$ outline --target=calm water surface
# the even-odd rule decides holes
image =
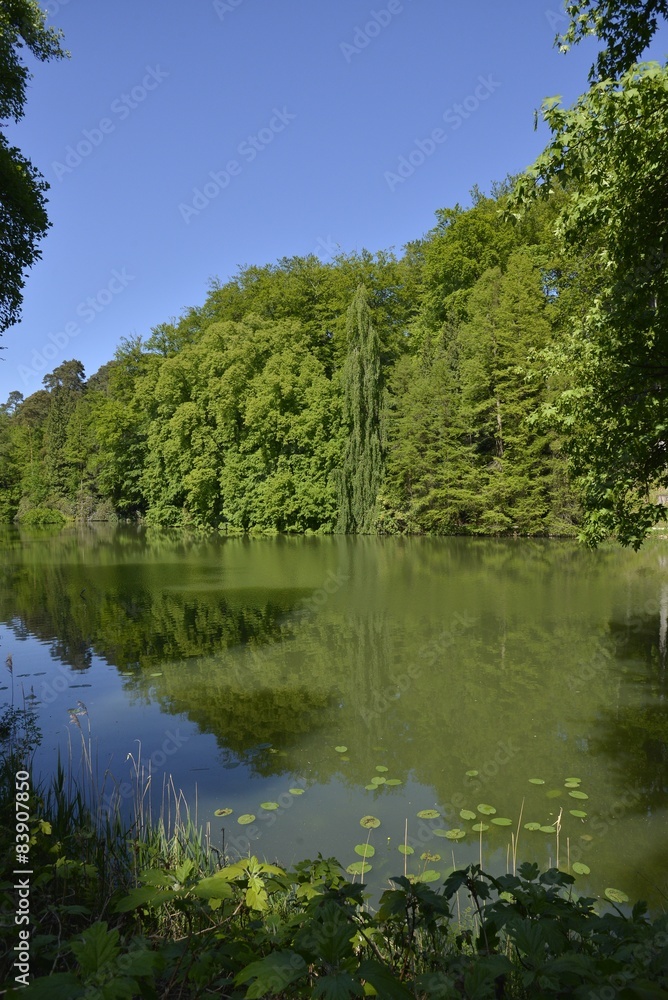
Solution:
[[[512,835],[520,821],[518,860],[557,861],[556,833],[524,829],[526,821],[550,827],[560,815],[559,863],[584,861],[592,875],[578,877],[578,888],[598,896],[610,885],[658,906],[668,904],[668,684],[666,642],[668,626],[668,540],[655,538],[638,555],[611,547],[592,554],[564,541],[360,538],[198,538],[103,526],[50,533],[9,529],[1,536],[0,635],[2,658],[12,653],[13,676],[5,669],[0,698],[20,705],[24,696],[36,706],[44,739],[35,756],[36,777],[53,769],[57,749],[78,748],[80,736],[68,710],[86,706],[77,724],[91,728],[101,773],[109,767],[118,783],[128,782],[138,757],[152,772],[154,793],[171,774],[217,845],[289,864],[321,852],[349,864],[359,859],[353,849],[368,838],[359,820],[369,814],[381,820],[369,837],[376,850],[367,882],[378,884],[405,869],[398,847],[407,835],[416,852],[406,861],[408,873],[480,860],[494,871],[506,870]],[[476,808],[488,804],[513,826],[496,826]],[[454,827],[466,831],[462,840],[442,836]],[[430,808],[441,816],[422,820],[417,813]],[[243,813],[257,817],[249,826],[236,822]],[[234,810],[224,820],[213,815],[220,807]],[[475,820],[460,818],[461,808],[478,813]],[[473,833],[476,820],[490,829]]]

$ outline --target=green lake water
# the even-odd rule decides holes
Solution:
[[[567,541],[363,538],[199,538],[129,527],[101,526],[50,532],[7,529],[1,537],[0,663],[11,653],[14,673],[3,668],[1,699],[34,704],[44,738],[35,755],[35,779],[53,769],[57,749],[78,748],[79,726],[90,727],[101,772],[110,767],[126,799],[134,761],[151,767],[155,796],[170,774],[211,834],[212,843],[234,855],[251,853],[287,864],[321,853],[347,864],[360,860],[353,848],[367,840],[376,848],[365,882],[379,887],[389,876],[479,861],[496,873],[512,863],[511,834],[519,828],[518,859],[555,864],[559,815],[559,866],[579,861],[592,871],[577,878],[577,889],[597,896],[612,886],[659,907],[668,903],[668,672],[668,541],[655,537],[638,554],[610,546],[592,554]],[[398,850],[406,836],[416,852],[405,860]],[[359,822],[369,814],[381,822],[368,832]],[[459,840],[442,836],[455,827],[465,832]],[[244,813],[257,817],[248,826],[237,823]],[[481,815],[478,805],[491,805],[497,814]],[[512,820],[512,825],[492,825],[491,817]],[[425,809],[440,813],[432,819],[417,817]],[[222,807],[234,810],[223,819],[213,814]],[[490,827],[481,833],[471,828],[481,820]],[[527,821],[550,829],[529,832]],[[461,808],[476,813],[475,819],[460,817]]]

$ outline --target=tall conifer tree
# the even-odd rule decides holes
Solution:
[[[343,423],[347,436],[342,468],[339,477],[339,514],[338,531],[345,533],[369,533],[374,527],[376,501],[383,474],[384,454],[381,420],[383,391],[380,355],[380,339],[371,318],[366,287],[362,284],[358,287],[348,311],[346,327],[348,350],[342,374],[343,384]]]

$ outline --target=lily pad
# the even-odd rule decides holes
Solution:
[[[383,765],[376,765],[375,770],[382,773],[388,772],[389,768]]]
[[[586,800],[589,796],[585,793],[581,791],[577,790],[572,790],[568,792],[569,796],[577,799]]]
[[[359,861],[351,864],[346,868],[346,872],[353,875],[363,875],[372,869],[371,865],[364,861]]]
[[[361,826],[368,829],[380,827],[381,823],[379,819],[371,815],[368,815],[363,817],[360,821]]]
[[[476,770],[467,770],[469,771],[465,772],[466,776],[470,777],[474,777],[478,775],[480,773]]]
[[[337,753],[346,753],[348,749],[347,746],[337,746],[334,748]]]
[[[386,783],[387,778],[380,776],[374,776],[371,780],[371,784],[375,786],[379,786]]]
[[[379,786],[375,784],[367,784],[365,787],[366,790],[377,790]]]
[[[392,778],[394,779],[387,779],[385,784],[395,786],[400,785],[404,782],[400,779]]]
[[[293,795],[300,795],[304,794],[304,789],[298,788],[289,788],[289,793]]]
[[[471,829],[475,832],[484,832],[489,830],[489,825],[481,822],[473,825]]]
[[[577,788],[581,783],[580,779],[567,779],[564,783],[566,788]]]
[[[604,894],[608,899],[614,903],[624,903],[629,901],[629,897],[622,891],[614,888],[606,888]]]
[[[426,861],[441,861],[441,856],[437,854],[432,854],[429,852],[423,852],[420,857],[421,860]]]
[[[409,845],[400,844],[397,848],[399,852],[405,855],[410,855],[414,854],[414,848]]]
[[[230,808],[221,808],[214,811],[214,815],[217,817],[224,817],[232,814],[233,810]]]
[[[491,819],[491,823],[500,826],[508,826],[512,825],[512,820],[508,818],[500,817],[495,817]]]
[[[478,813],[485,815],[493,815],[497,812],[496,808],[490,805],[483,803],[477,805],[477,809]]]
[[[437,881],[441,877],[441,873],[435,870],[427,869],[414,878],[416,882],[427,883]]]
[[[537,831],[541,829],[541,824],[537,822],[529,822],[524,824],[524,828],[530,831]]]
[[[584,818],[588,815],[585,811],[574,809],[569,810],[569,814],[577,818]]]
[[[528,779],[530,783],[538,785],[542,785],[546,783],[545,782],[544,780],[539,778],[532,778]]]
[[[570,776],[572,777],[568,777],[564,780],[567,782],[575,782],[580,783],[582,779],[577,777],[574,777]]]
[[[454,828],[445,832],[438,830],[440,831],[434,831],[434,833],[439,835],[444,836],[448,839],[452,840],[456,840],[463,839],[466,835],[466,831],[459,828]]]
[[[553,799],[562,796],[562,789],[551,789],[546,792],[546,797]]]
[[[555,826],[541,825],[539,828],[541,832],[549,834],[555,834],[556,830]]]
[[[375,849],[373,845],[369,844],[359,844],[354,847],[354,852],[366,859],[375,855]]]
[[[432,809],[426,809],[418,812],[417,814],[418,818],[427,819],[435,819],[440,817],[440,813],[436,810]]]
[[[279,808],[279,803],[270,801],[271,802],[267,802],[261,803],[261,808],[267,811],[271,811],[275,810]]]
[[[472,820],[476,819],[476,813],[470,810],[466,809],[462,809],[459,814],[461,819],[468,820]]]
[[[577,874],[585,875],[589,875],[591,870],[587,865],[581,862],[575,862],[572,866],[573,871]]]
[[[237,822],[241,825],[247,825],[255,821],[256,817],[254,814],[244,814],[239,816]]]

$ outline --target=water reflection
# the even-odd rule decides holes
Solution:
[[[563,542],[509,540],[328,538],[222,539],[148,533],[130,529],[5,536],[0,585],[0,616],[18,639],[36,635],[47,658],[68,664],[75,685],[84,672],[98,720],[109,712],[109,728],[122,753],[128,752],[144,708],[188,721],[193,731],[188,753],[196,756],[196,740],[207,746],[196,766],[211,768],[210,788],[202,771],[199,797],[220,800],[221,772],[244,773],[246,789],[234,786],[244,811],[270,797],[272,780],[283,790],[298,781],[324,801],[342,801],[337,816],[310,816],[313,830],[325,840],[307,849],[335,852],[352,815],[374,812],[389,826],[438,803],[446,823],[460,823],[459,810],[490,801],[502,816],[549,823],[563,810],[564,836],[577,844],[585,826],[633,790],[631,805],[590,842],[601,870],[616,872],[634,843],[638,870],[668,878],[662,831],[668,797],[668,744],[667,685],[668,587],[660,542],[635,555],[609,547],[595,554]],[[590,819],[570,816],[575,804],[563,780],[574,773],[582,779]],[[293,820],[285,819],[271,834],[277,844],[294,842]],[[524,851],[549,853],[543,842],[523,836]],[[168,762],[186,784],[185,755]],[[402,785],[368,787],[380,773]],[[488,835],[494,851],[505,852],[496,827]],[[114,668],[103,677],[99,661]]]

